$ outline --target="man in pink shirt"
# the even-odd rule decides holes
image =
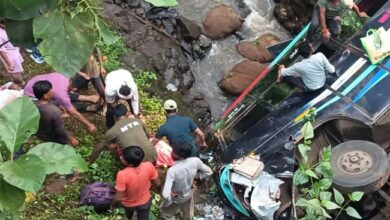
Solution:
[[[92,96],[86,96],[71,92],[72,88],[69,79],[63,75],[54,71],[53,73],[39,75],[35,76],[28,81],[24,89],[24,94],[31,97],[35,97],[32,88],[35,83],[39,81],[46,80],[52,84],[53,98],[56,102],[74,117],[86,126],[89,132],[95,132],[96,130],[95,125],[88,121],[80,112],[90,111],[88,106],[84,105],[80,105],[80,100],[81,102],[85,101],[95,103],[99,101],[99,97],[94,95]],[[75,102],[75,105],[72,104],[72,101]]]

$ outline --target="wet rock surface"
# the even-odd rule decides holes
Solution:
[[[314,6],[317,2],[317,0],[282,0],[280,1],[274,1],[279,4],[277,4],[274,9],[274,16],[284,28],[286,28],[289,32],[293,34],[297,34],[304,26],[306,24],[310,21],[312,12]]]
[[[265,34],[253,41],[245,41],[239,42],[236,46],[236,48],[239,54],[240,54],[247,59],[251,61],[254,61],[262,63],[270,62],[274,58],[272,54],[266,49],[269,46],[276,44],[280,42],[279,38],[272,34]]]
[[[205,102],[200,94],[195,93],[188,95],[191,88],[194,82],[194,77],[189,66],[189,60],[193,59],[192,53],[198,53],[199,57],[211,46],[211,42],[204,36],[200,37],[200,29],[197,24],[188,19],[179,16],[175,10],[159,10],[162,8],[156,8],[153,12],[146,10],[151,6],[141,0],[139,5],[129,1],[122,1],[117,5],[107,1],[103,3],[104,12],[107,19],[113,23],[113,24],[122,35],[126,44],[131,50],[121,57],[122,61],[134,70],[154,71],[158,73],[161,79],[155,89],[156,94],[162,95],[157,90],[166,89],[164,86],[170,84],[176,87],[181,97],[176,97],[184,100],[188,107],[201,122],[210,122],[210,116],[207,103]],[[138,16],[136,11],[128,10],[135,5],[141,6],[144,3],[145,15],[150,17],[151,22],[145,17]],[[180,26],[185,34],[178,36],[188,39],[197,39],[192,42],[180,41],[175,38],[179,26]],[[177,18],[181,21],[181,26],[176,24]],[[182,48],[184,44],[188,45],[187,51]],[[164,30],[159,29],[161,26]]]
[[[239,63],[228,73],[227,73],[221,81],[219,85],[222,89],[234,95],[238,95],[241,94],[258,75],[258,74],[266,68],[267,67],[263,64],[256,62],[246,60]]]
[[[216,40],[217,39],[221,39],[229,35],[233,32],[241,27],[244,21],[233,9],[225,5],[221,4],[222,5],[218,5],[210,11],[206,17],[203,22],[204,33],[212,39]]]

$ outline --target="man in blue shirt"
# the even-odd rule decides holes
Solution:
[[[204,133],[201,130],[191,118],[184,116],[178,115],[177,103],[173,100],[169,99],[164,102],[164,108],[166,112],[167,118],[166,122],[158,129],[156,134],[156,138],[160,139],[166,137],[171,145],[175,143],[181,142],[188,143],[192,145],[192,149],[191,156],[199,156],[199,150],[196,144],[196,140],[193,134],[195,133],[199,140],[199,144],[202,148],[206,146],[205,137]]]
[[[322,88],[325,84],[326,78],[326,73],[335,73],[335,68],[321,52],[312,55],[313,50],[311,44],[307,43],[303,43],[298,49],[298,52],[304,59],[285,69],[284,65],[279,65],[278,77],[277,82],[282,81],[297,87],[301,90],[307,92],[311,91],[315,91]]]

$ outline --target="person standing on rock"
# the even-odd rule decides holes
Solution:
[[[311,44],[307,43],[303,43],[298,49],[298,53],[305,59],[287,68],[286,69],[284,65],[280,65],[279,68],[277,82],[282,81],[297,87],[302,91],[306,92],[315,91],[321,89],[325,85],[326,79],[326,73],[335,73],[335,68],[321,52],[317,53],[313,55],[312,54],[313,49]]]
[[[169,99],[164,102],[164,108],[166,112],[167,118],[166,122],[161,126],[157,129],[156,138],[159,139],[166,137],[171,145],[180,142],[189,143],[192,147],[191,156],[198,157],[199,155],[199,150],[197,145],[196,140],[193,135],[195,133],[199,140],[199,145],[202,147],[206,147],[205,136],[202,131],[191,118],[185,116],[177,115],[178,111],[177,104],[174,100]]]
[[[119,69],[111,72],[107,74],[105,82],[106,86],[105,89],[105,93],[107,105],[106,120],[106,124],[109,129],[115,124],[115,107],[118,103],[119,99],[123,99],[127,101],[129,105],[131,112],[137,119],[140,115],[139,106],[139,98],[138,89],[132,75],[129,71],[123,69]]]
[[[307,40],[311,43],[313,43],[313,38],[319,26],[321,26],[322,37],[325,41],[329,41],[330,37],[337,38],[341,33],[341,17],[340,17],[345,10],[349,10],[353,9],[360,18],[367,17],[367,15],[365,12],[361,12],[356,4],[351,0],[318,0],[317,5],[313,9],[312,17],[311,21],[311,25],[308,31]]]

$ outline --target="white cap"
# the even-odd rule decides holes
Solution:
[[[172,110],[177,109],[177,104],[174,100],[170,99],[169,99],[165,101],[164,104],[164,109],[167,110]]]

